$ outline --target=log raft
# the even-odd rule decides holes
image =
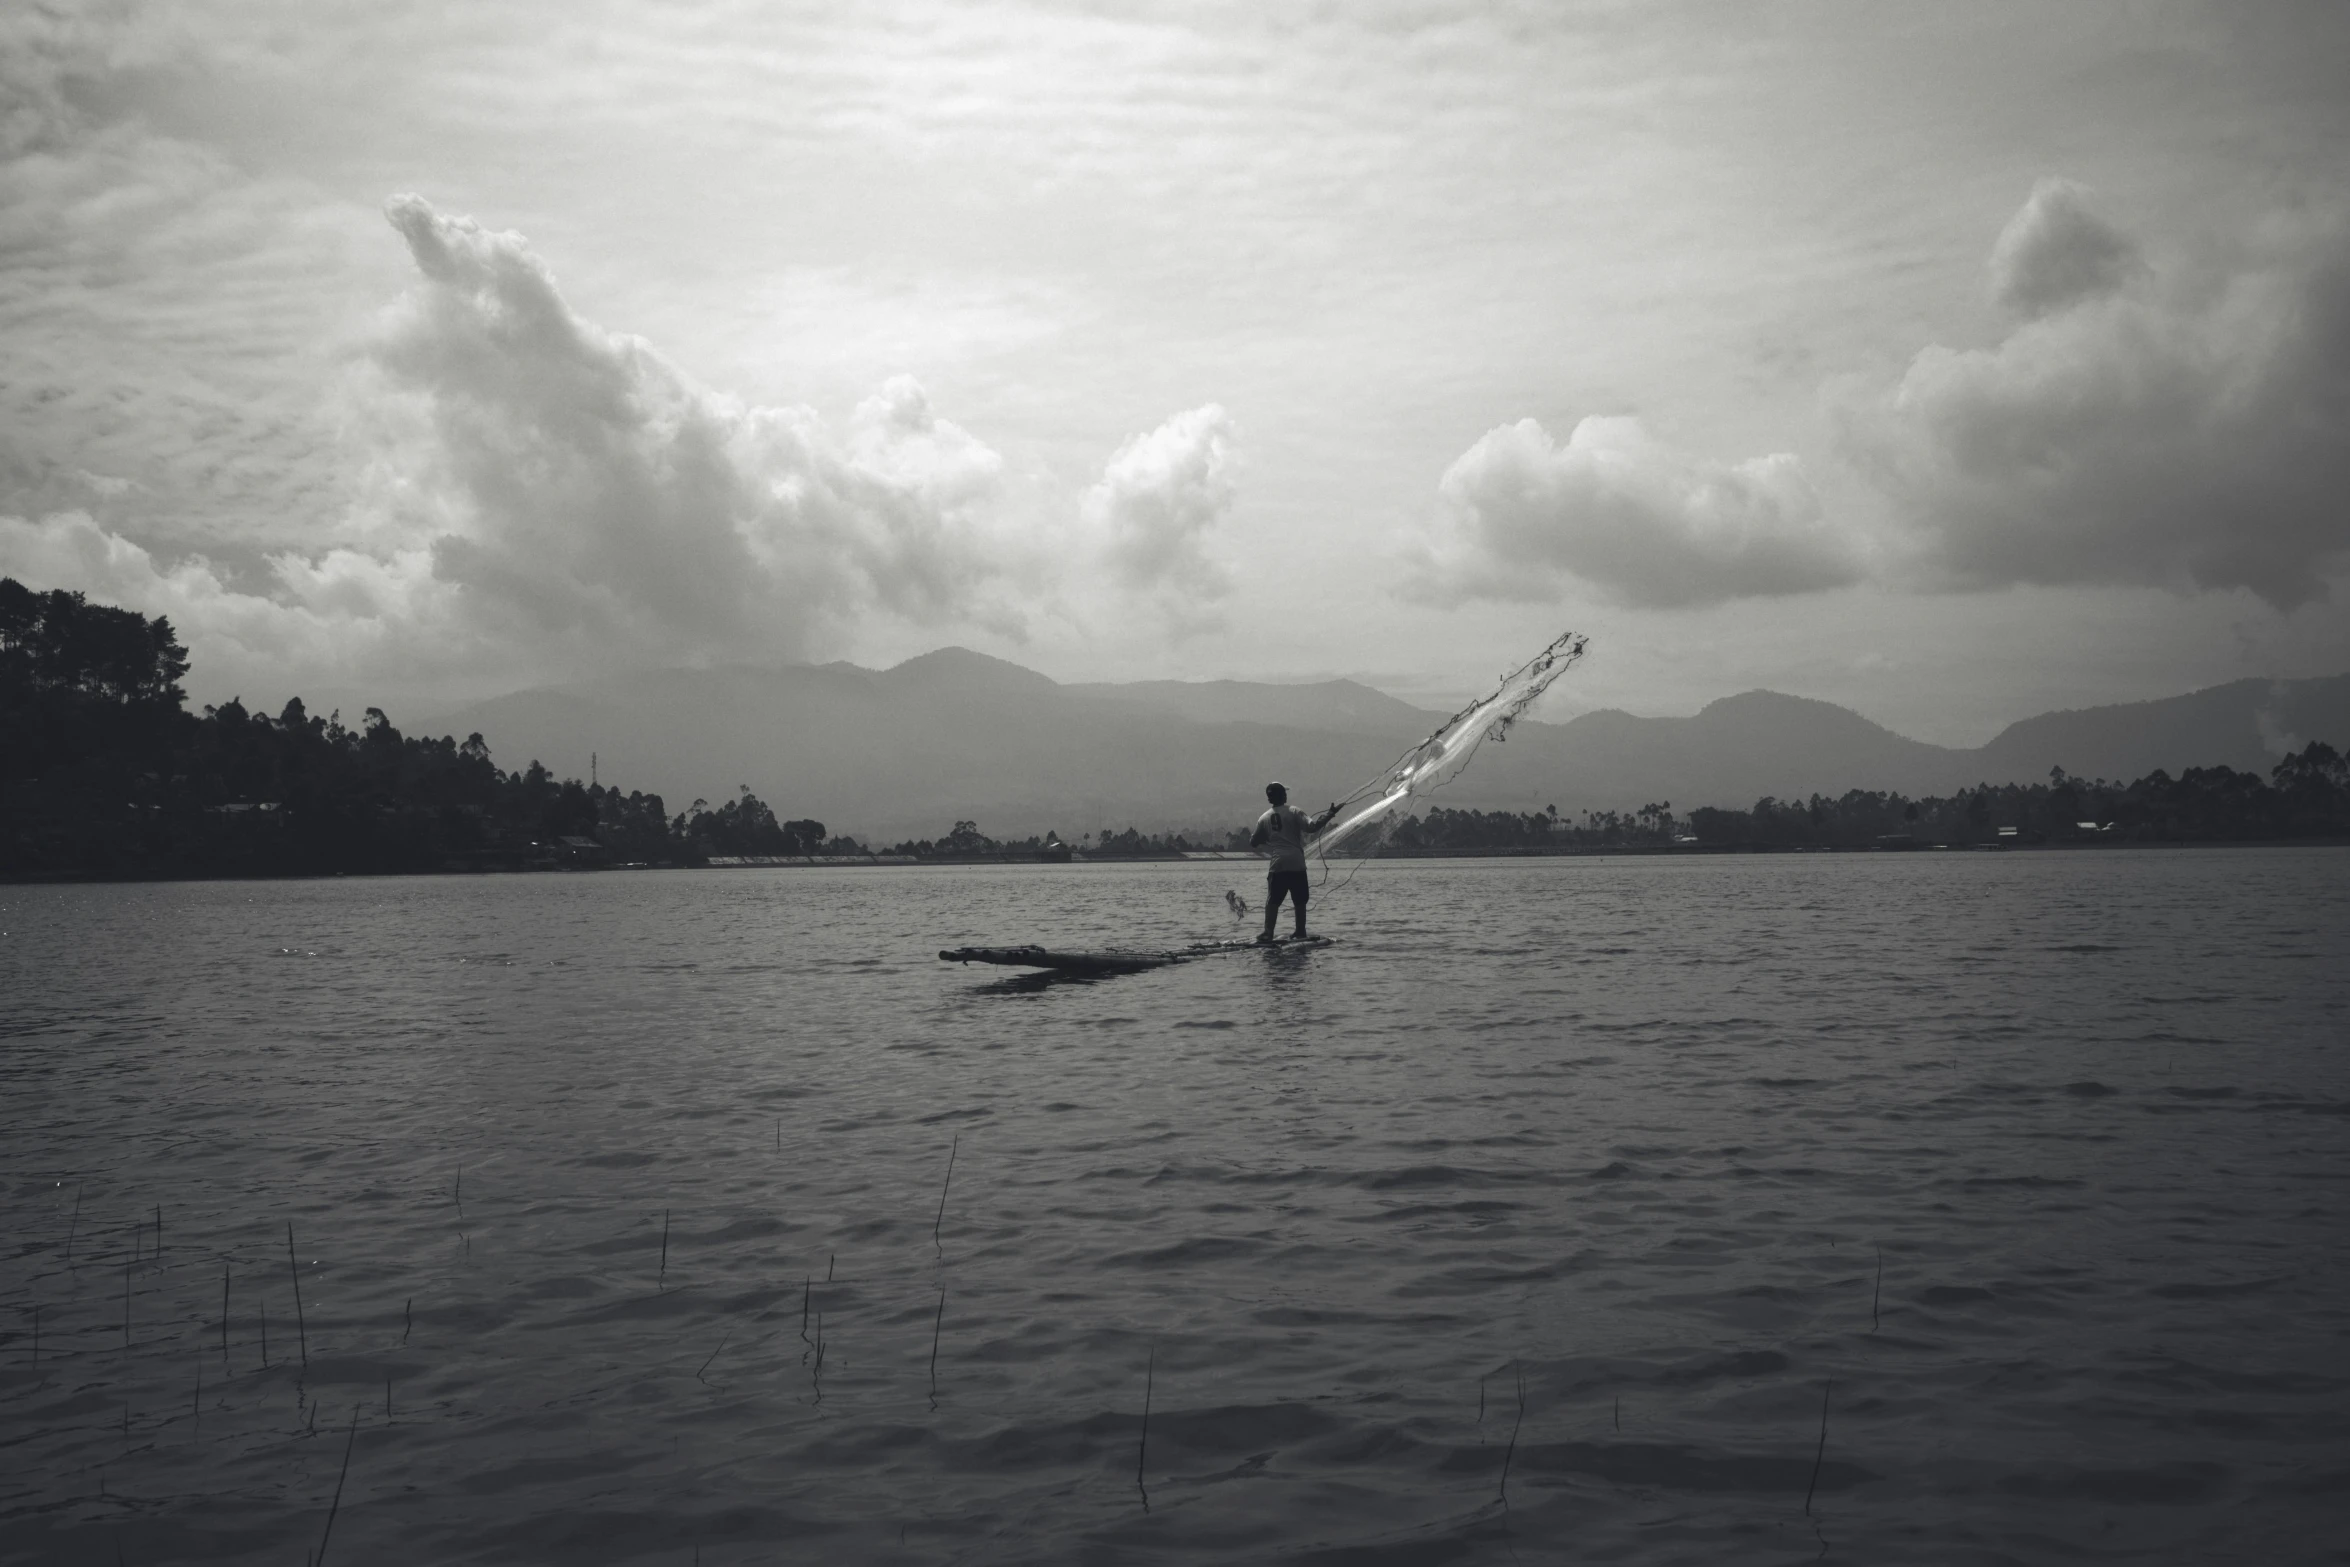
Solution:
[[[1219,953],[1327,945],[1330,938],[1310,936],[1305,938],[1284,938],[1271,943],[1243,940],[1203,943],[1168,949],[1124,949],[1056,950],[1032,944],[1016,946],[972,946],[941,950],[938,955],[942,962],[978,963],[1079,974],[1120,974],[1156,969]]]

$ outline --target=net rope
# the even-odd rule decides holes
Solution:
[[[1374,855],[1399,823],[1402,806],[1457,779],[1487,741],[1504,742],[1511,727],[1586,650],[1587,637],[1568,631],[1505,677],[1496,689],[1460,710],[1380,775],[1337,802],[1337,814],[1310,845],[1310,851],[1321,863],[1323,884],[1328,885],[1331,853],[1350,843],[1357,844],[1348,857],[1355,861],[1339,884],[1342,889],[1364,860]]]

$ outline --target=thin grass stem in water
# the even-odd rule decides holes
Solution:
[[[339,1502],[347,1475],[360,1411],[355,1403],[346,1449],[322,1539],[313,1559],[313,1567],[323,1567],[327,1546],[339,1507]]]
[[[1812,1502],[1823,1463],[1828,1421],[1829,1400],[1832,1393],[1833,1382],[1831,1378],[1824,1383],[1818,1442],[1814,1466],[1807,1489],[1803,1512],[1808,1517],[1812,1515]]]
[[[1525,1410],[1524,1382],[1522,1364],[1517,1364],[1516,1369],[1517,1399],[1517,1411],[1508,1445],[1506,1449],[1497,1494],[1497,1501],[1506,1506],[1506,1487]]]
[[[287,1243],[290,1269],[297,1311],[298,1341],[302,1366],[307,1369],[306,1320],[299,1288],[299,1271],[295,1253],[293,1229],[289,1221],[287,1228]]]
[[[1149,1509],[1149,1501],[1144,1476],[1147,1453],[1148,1428],[1155,1378],[1155,1338],[1146,1365],[1146,1388],[1138,1446],[1137,1469],[1137,1484],[1146,1513]]]
[[[943,1221],[943,1212],[951,1185],[952,1173],[956,1156],[959,1151],[959,1133],[956,1133],[950,1148],[950,1156],[934,1221],[934,1250],[939,1247],[941,1225]]]
[[[942,1288],[939,1293],[939,1302],[934,1321],[934,1336],[929,1366],[930,1376],[930,1397],[934,1410],[936,1406],[937,1390],[937,1377],[936,1372],[940,1338],[943,1326],[943,1312],[946,1301],[946,1292]]]

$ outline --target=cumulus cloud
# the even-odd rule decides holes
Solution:
[[[1100,481],[1087,491],[1081,507],[1116,581],[1132,592],[1161,592],[1180,600],[1207,601],[1227,596],[1234,586],[1230,572],[1210,552],[1210,536],[1230,512],[1236,496],[1237,428],[1220,405],[1209,404],[1174,415],[1153,431],[1127,439],[1108,463]]]
[[[1828,522],[1796,456],[1782,452],[1727,465],[1682,452],[1654,438],[1632,417],[1586,417],[1561,445],[1533,418],[1492,430],[1452,463],[1440,481],[1438,513],[1407,549],[1409,596],[1446,605],[1475,598],[1532,601],[1554,598],[1574,578],[1623,603],[1643,607],[1680,607],[1813,591],[1856,582],[1865,570],[1860,544]]]
[[[2028,318],[1991,348],[1926,348],[1881,404],[1854,412],[1844,444],[1917,532],[1923,580],[1940,587],[1975,588],[2015,584],[2154,584],[2181,590],[2246,588],[2282,610],[2321,598],[2350,554],[2350,230],[2302,222],[2241,236],[2233,259],[2219,268],[2159,270],[2133,262],[2135,248],[2082,208],[2077,189],[2043,185],[2003,236],[1993,260],[1995,287]]]
[[[844,443],[807,407],[751,407],[697,385],[638,338],[604,330],[568,309],[545,266],[520,238],[438,213],[419,197],[397,197],[387,209],[425,279],[376,356],[394,384],[428,404],[437,485],[429,501],[452,519],[432,540],[435,575],[477,606],[485,623],[525,623],[580,650],[618,651],[631,659],[801,655],[812,632],[876,606],[922,621],[951,617],[990,570],[981,512],[1001,463],[990,449],[933,413],[912,380],[897,380],[858,409]]]
[[[276,561],[280,591],[273,595],[241,590],[210,562],[198,556],[166,562],[141,546],[102,527],[85,512],[67,511],[35,519],[0,515],[0,568],[36,587],[70,587],[99,600],[167,618],[198,658],[209,684],[237,690],[249,682],[275,686],[288,677],[315,679],[363,667],[376,652],[411,646],[434,628],[436,604],[429,559],[420,551],[387,558],[336,550],[312,559],[289,556]]]
[[[573,312],[527,243],[402,195],[386,207],[420,274],[364,356],[364,477],[354,514],[332,523],[343,544],[271,554],[259,591],[239,591],[202,558],[169,565],[75,511],[0,525],[0,564],[174,617],[200,659],[225,651],[232,666],[316,655],[338,674],[419,677],[470,671],[506,684],[647,663],[797,658],[874,610],[926,625],[963,618],[1014,631],[1014,613],[990,594],[1011,547],[992,533],[999,456],[935,412],[917,383],[901,376],[858,407],[842,433],[805,406],[751,406],[700,385],[640,339],[605,329]]]
[[[2138,254],[2133,242],[2089,208],[2086,189],[2070,180],[2042,179],[1996,240],[1990,264],[1994,297],[2005,306],[2027,316],[2038,316],[2117,289],[2129,275]]]

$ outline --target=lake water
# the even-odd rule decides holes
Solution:
[[[339,1561],[747,1562],[2340,1561],[2350,1534],[2350,851],[2183,851],[1376,863],[1313,905],[1329,948],[1226,956],[1100,982],[1032,985],[934,958],[963,942],[1155,943],[1233,935],[1222,891],[1263,896],[1251,864],[827,870],[1,888],[0,1562]]]

